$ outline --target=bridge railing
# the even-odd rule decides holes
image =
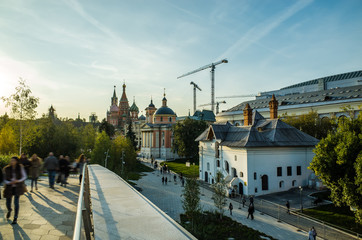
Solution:
[[[85,162],[83,169],[79,195],[77,207],[76,218],[74,228],[73,240],[80,240],[82,239],[91,240],[94,234],[90,234],[95,232],[94,231],[92,223],[92,219],[91,214],[92,216],[90,197],[90,192],[89,181],[88,168]]]

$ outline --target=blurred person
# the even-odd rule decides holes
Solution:
[[[35,184],[35,189],[38,190],[37,183],[37,179],[38,181],[41,165],[41,159],[35,154],[34,153],[30,159],[30,163],[31,163],[29,170],[29,174],[31,179],[31,188],[30,192],[33,192],[33,187]]]
[[[55,178],[56,172],[59,168],[59,164],[58,159],[54,156],[53,152],[50,152],[48,157],[45,159],[44,164],[44,168],[46,168],[48,173],[49,183],[49,187],[53,189],[54,189]]]
[[[86,158],[84,154],[81,154],[77,160],[77,168],[79,168],[79,184],[81,184],[84,164],[86,163]]]
[[[8,211],[5,218],[9,219],[12,211],[11,204],[12,199],[14,195],[14,209],[15,207],[14,218],[12,224],[17,224],[18,215],[19,211],[19,199],[21,195],[23,195],[26,190],[24,183],[27,177],[25,169],[22,164],[19,163],[19,157],[12,157],[9,164],[4,169],[4,184],[5,182],[4,196],[6,199],[6,206]]]
[[[59,171],[61,186],[67,187],[66,186],[67,182],[66,180],[69,174],[69,163],[67,159],[68,158],[69,160],[69,157],[67,155],[66,158],[61,158],[59,161]]]
[[[31,165],[31,164],[26,154],[22,153],[19,159],[19,163],[22,164],[25,169],[27,176],[29,176],[29,169]]]

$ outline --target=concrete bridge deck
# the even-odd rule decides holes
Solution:
[[[90,188],[93,216],[95,239],[145,239],[149,240],[156,239],[196,239],[176,222],[117,175],[107,169],[98,165],[88,165],[89,174]]]
[[[12,217],[8,221],[5,217],[7,211],[4,197],[0,201],[0,239],[9,240],[15,239],[16,240],[61,240],[72,239],[78,197],[79,191],[78,178],[77,176],[68,178],[69,185],[65,188],[55,184],[55,190],[48,188],[48,177],[41,177],[38,186],[39,190],[32,193],[29,192],[20,197],[20,208],[18,221],[18,225],[11,225],[14,210],[12,213]],[[30,192],[30,180],[26,180],[27,187]],[[1,186],[1,191],[4,189]]]

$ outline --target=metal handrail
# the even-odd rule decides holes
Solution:
[[[85,163],[83,167],[82,174],[82,178],[80,188],[78,201],[77,206],[76,217],[74,229],[73,240],[77,240],[81,239],[81,235],[82,229],[81,231],[82,225],[82,216],[84,204],[84,191],[85,173],[86,173],[85,169],[87,168],[87,164]]]

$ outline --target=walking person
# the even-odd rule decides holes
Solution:
[[[41,165],[41,159],[35,154],[34,153],[30,159],[31,166],[30,164],[29,172],[31,180],[31,188],[30,192],[33,192],[33,188],[35,184],[35,189],[38,190],[37,183],[37,179],[38,181]]]
[[[14,195],[14,208],[15,206],[14,219],[12,224],[17,224],[17,220],[19,211],[19,200],[20,196],[24,194],[26,188],[24,182],[27,177],[26,172],[23,166],[19,163],[19,159],[16,157],[12,157],[9,164],[4,169],[4,184],[5,182],[4,196],[6,199],[6,206],[8,211],[5,218],[9,219],[12,211],[11,204],[12,199]]]
[[[232,217],[232,214],[233,206],[231,202],[230,201],[229,208],[230,214]]]
[[[290,214],[290,203],[287,199],[286,205],[287,209],[287,213]]]
[[[309,232],[308,235],[309,233],[309,238],[307,239],[312,240],[316,240],[317,234],[317,233],[314,227],[312,227]]]
[[[174,177],[174,181],[176,184],[176,180],[177,178],[175,173]]]
[[[167,185],[167,177],[165,177],[165,185]]]
[[[63,158],[59,160],[59,170],[61,186],[62,186],[66,187],[67,181],[66,182],[67,177],[69,174],[69,163],[66,158]]]
[[[255,210],[254,207],[254,205],[252,204],[250,204],[248,210],[248,214],[247,219],[248,219],[250,215],[252,221],[254,218],[253,214]]]
[[[244,194],[242,200],[243,207],[244,209],[246,202],[246,198]]]
[[[181,181],[182,187],[184,187],[184,185],[185,181],[183,177],[182,176]]]
[[[26,172],[27,176],[29,176],[29,169],[31,165],[31,164],[26,154],[22,153],[19,159],[19,164],[22,164]]]
[[[77,162],[77,168],[79,168],[79,184],[81,184],[82,178],[83,169],[85,162],[85,155],[83,154],[81,154],[78,159]]]
[[[54,189],[54,185],[55,181],[56,172],[59,168],[59,166],[58,159],[54,156],[53,152],[50,152],[48,157],[45,159],[44,164],[44,168],[46,168],[48,173],[49,183],[49,187],[53,189]]]
[[[164,181],[165,181],[164,177],[162,177],[162,183],[164,186]]]

